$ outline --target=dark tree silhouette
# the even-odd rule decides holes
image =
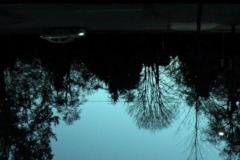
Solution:
[[[58,123],[58,117],[54,116],[51,108],[52,98],[51,91],[51,87],[48,78],[48,76],[37,62],[36,62],[31,65],[28,64],[24,65],[18,60],[13,70],[8,69],[4,71],[5,95],[6,93],[5,100],[7,105],[4,107],[8,110],[8,114],[4,114],[4,116],[8,115],[4,122],[5,123],[9,122],[9,126],[3,132],[7,131],[8,137],[2,137],[5,145],[1,148],[5,151],[0,155],[5,159],[52,159],[53,156],[51,152],[50,139],[52,138],[56,138],[54,133],[52,132],[51,125]],[[1,109],[5,110],[4,108]]]
[[[201,154],[201,150],[199,150],[200,146],[196,145],[199,139],[198,137],[200,129],[198,122],[199,116],[202,112],[207,117],[209,122],[208,127],[205,131],[207,140],[213,144],[218,145],[221,141],[225,142],[225,147],[221,153],[227,159],[238,159],[239,143],[236,133],[238,133],[238,120],[239,122],[238,109],[239,94],[238,92],[239,84],[237,67],[239,69],[239,59],[237,55],[227,54],[225,52],[225,65],[223,69],[220,63],[220,55],[215,52],[216,56],[205,55],[199,51],[195,53],[196,59],[190,59],[191,56],[181,55],[179,57],[180,61],[176,61],[180,67],[172,70],[175,77],[177,77],[176,82],[179,84],[181,92],[185,94],[186,98],[186,101],[190,107],[194,107],[195,111],[195,130],[192,141],[191,154],[196,160]],[[233,48],[226,47],[225,51],[231,51]],[[207,51],[205,52],[211,54]]]
[[[11,37],[2,45],[10,52],[5,57],[1,57],[0,69],[1,73],[0,86],[0,142],[2,147],[0,151],[0,158],[4,159],[52,159],[51,148],[49,144],[51,139],[56,137],[51,129],[52,125],[57,125],[62,118],[69,125],[80,118],[80,106],[86,102],[87,95],[104,86],[109,92],[113,102],[117,102],[119,97],[124,98],[130,105],[128,109],[129,113],[136,121],[138,127],[153,131],[170,126],[177,114],[180,97],[183,98],[194,112],[193,117],[194,124],[190,139],[190,159],[197,159],[201,158],[200,144],[202,127],[200,122],[202,114],[209,119],[208,127],[205,132],[208,141],[214,144],[224,141],[226,146],[221,153],[229,159],[239,158],[239,118],[239,98],[240,75],[238,71],[240,59],[237,55],[229,54],[221,55],[221,37],[217,35],[202,35],[198,37],[174,34],[168,36],[168,47],[165,51],[161,46],[161,34],[147,36],[125,35],[111,35],[88,38],[76,41],[71,44],[60,45],[49,44],[36,39],[31,42],[31,36],[26,42],[23,38],[13,39],[16,44],[14,48]],[[165,64],[167,66],[170,52],[163,55],[163,51],[174,52],[171,63],[166,68],[160,67],[160,63],[166,58]],[[229,40],[229,46],[225,47],[225,51],[237,52],[236,48],[231,47]],[[221,66],[221,58],[224,58],[224,67]],[[170,78],[175,80],[175,84],[170,83]],[[51,52],[60,53],[55,57]],[[220,131],[225,136],[219,136]],[[201,40],[201,44],[195,43]],[[230,41],[236,43],[238,41]]]
[[[82,54],[81,57],[84,63],[89,70],[101,80],[105,83],[111,96],[111,99],[114,103],[118,101],[119,96],[129,90],[135,89],[139,82],[142,61],[141,56],[137,51],[139,44],[142,44],[137,39],[130,35],[122,34],[117,34],[115,35],[107,35],[101,37],[101,38],[94,41],[88,46],[87,51]]]
[[[150,130],[152,131],[168,127],[172,122],[176,115],[177,111],[177,103],[176,94],[167,81],[163,70],[160,71],[160,67],[156,64],[151,66],[144,66],[143,68],[141,80],[137,90],[134,97],[130,95],[134,100],[133,105],[130,105],[128,109],[129,114],[135,118],[138,127]]]
[[[40,60],[36,59],[31,63],[25,63],[21,60],[17,60],[15,65],[13,68],[1,69],[1,83],[0,87],[1,91],[0,100],[2,102],[0,107],[1,121],[0,125],[1,129],[0,136],[1,147],[0,154],[1,159],[44,159],[48,160],[53,158],[50,143],[51,139],[56,139],[56,135],[52,132],[52,125],[57,125],[61,117],[67,124],[71,124],[80,118],[80,111],[79,106],[85,102],[86,102],[86,96],[94,91],[98,84],[98,81],[90,74],[86,70],[82,64],[72,64],[68,75],[64,76],[62,86],[59,90],[55,90],[52,79],[52,73],[46,70],[42,65]]]
[[[61,115],[63,115],[63,120],[68,124],[72,124],[72,123],[80,118],[80,113],[79,106],[83,104],[87,101],[86,96],[92,93],[96,90],[101,87],[100,83],[96,77],[87,71],[83,63],[73,63],[70,69],[69,74],[67,74],[63,77],[62,88],[61,88],[55,92],[55,98],[54,105],[57,110],[60,114]]]
[[[193,131],[191,131],[189,138],[187,141],[189,142],[188,146],[186,147],[186,151],[188,150],[190,151],[187,159],[190,160],[192,159],[197,160],[202,160],[204,159],[203,150],[204,149],[202,145],[204,138],[203,139],[202,128],[203,122],[201,122],[201,119],[205,119],[204,118],[200,109],[201,109],[202,105],[203,105],[202,102],[201,98],[196,96],[195,102],[192,107],[194,107],[194,114],[192,114],[193,118],[192,116],[191,121],[193,121],[192,125],[193,127]]]
[[[240,141],[239,137],[240,125],[239,123],[240,119],[239,109],[240,105],[240,94],[239,90],[240,86],[240,82],[238,78],[239,73],[237,69],[240,65],[240,57],[231,55],[232,65],[223,72],[213,90],[211,98],[207,101],[205,105],[207,110],[206,113],[209,118],[209,126],[207,130],[206,128],[206,133],[209,141],[214,144],[218,144],[221,142],[225,142],[225,146],[221,152],[221,155],[226,159],[232,160],[233,159],[240,159]]]
[[[217,78],[220,72],[220,56],[218,56],[219,50],[214,51],[210,49],[214,46],[218,46],[219,44],[215,42],[215,44],[211,42],[208,44],[209,40],[203,35],[198,34],[197,32],[196,37],[192,37],[193,43],[191,47],[186,49],[183,53],[179,53],[173,62],[175,67],[170,68],[170,73],[175,79],[175,80],[178,85],[179,92],[182,93],[181,97],[184,97],[187,104],[194,110],[193,119],[194,121],[193,126],[193,130],[188,138],[189,145],[185,149],[190,151],[189,154],[188,159],[203,159],[201,141],[203,140],[202,132],[202,125],[200,121],[205,109],[203,102],[209,99],[209,95],[212,89],[212,86]],[[217,38],[213,36],[211,39]]]

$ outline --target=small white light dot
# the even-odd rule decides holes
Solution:
[[[79,36],[84,36],[86,34],[83,32],[78,33]]]
[[[220,131],[219,133],[218,131],[219,136],[224,136],[224,132]]]

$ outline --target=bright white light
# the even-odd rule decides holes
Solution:
[[[220,131],[219,133],[218,131],[219,136],[224,136],[224,132]]]
[[[83,32],[78,33],[79,36],[84,36],[86,34]]]

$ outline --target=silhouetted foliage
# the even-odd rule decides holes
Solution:
[[[118,100],[119,96],[129,90],[135,89],[139,83],[139,79],[141,70],[142,62],[141,55],[137,51],[139,45],[141,41],[128,35],[122,34],[124,35],[119,35],[103,36],[99,39],[96,39],[93,43],[88,46],[88,50],[80,57],[83,59],[84,63],[89,70],[101,80],[105,83],[108,88],[108,90],[114,103]]]
[[[193,132],[191,132],[190,143],[187,149],[191,150],[188,159],[197,159],[202,158],[201,145],[202,132],[206,135],[206,140],[215,145],[224,142],[224,147],[221,153],[226,159],[239,159],[240,145],[239,132],[240,83],[239,78],[240,57],[235,53],[240,50],[230,44],[237,44],[237,39],[227,41],[224,56],[221,47],[221,35],[203,35],[197,39],[193,36],[176,34],[168,35],[168,48],[163,48],[161,43],[166,35],[161,34],[139,35],[129,35],[123,34],[91,37],[84,40],[78,40],[70,44],[58,45],[41,41],[36,38],[31,43],[31,38],[27,39],[17,38],[12,41],[11,37],[4,42],[2,46],[10,52],[0,60],[0,69],[1,73],[0,80],[0,158],[4,160],[11,159],[52,159],[50,140],[56,138],[51,128],[59,123],[61,119],[69,125],[80,118],[80,107],[87,101],[86,96],[99,89],[105,89],[109,92],[112,101],[116,103],[121,96],[129,105],[128,112],[135,120],[138,127],[152,131],[169,127],[177,116],[180,101],[185,100],[189,108],[195,110],[192,119]],[[208,122],[206,128],[200,124],[201,116],[205,116]],[[225,136],[218,136],[221,131]],[[48,53],[58,53],[58,56]],[[171,63],[168,65],[170,59],[171,55]],[[15,47],[11,47],[14,42]]]
[[[231,70],[227,69],[223,73],[219,78],[219,80],[215,86],[211,95],[211,99],[208,100],[205,105],[207,110],[207,115],[209,119],[209,127],[205,130],[209,141],[214,144],[220,144],[222,141],[225,144],[223,149],[220,154],[226,159],[240,159],[239,151],[240,153],[240,146],[239,131],[240,127],[239,123],[240,119],[239,108],[240,95],[239,88],[240,88],[238,76],[238,70],[234,70],[240,66],[240,65],[238,56],[235,56],[232,63]],[[221,133],[222,135],[218,135]]]
[[[198,114],[203,113],[208,119],[208,126],[205,130],[207,140],[213,144],[218,145],[225,141],[224,149],[220,153],[227,159],[239,159],[239,142],[237,136],[238,131],[239,111],[238,103],[239,99],[239,84],[238,76],[239,74],[237,69],[240,65],[238,56],[236,54],[232,54],[232,48],[225,48],[225,52],[230,51],[222,55],[220,51],[210,53],[210,49],[205,51],[204,45],[195,52],[191,53],[190,50],[185,54],[179,55],[179,59],[174,62],[180,67],[172,68],[171,74],[176,77],[176,81],[179,85],[180,92],[184,93],[187,102],[190,107],[194,107],[195,111],[195,129],[191,147],[191,155],[194,155],[194,159],[197,159],[201,157],[199,139],[198,137],[199,133]],[[224,60],[224,64],[220,64],[222,60]]]
[[[25,63],[18,59],[14,67],[2,70],[1,83],[1,94],[0,98],[2,103],[0,108],[2,116],[1,123],[1,146],[0,157],[3,159],[44,159],[48,160],[53,158],[51,151],[50,140],[56,137],[52,130],[52,125],[58,125],[60,117],[56,115],[60,115],[67,124],[71,124],[80,118],[80,111],[79,106],[86,102],[86,95],[91,93],[95,89],[98,84],[97,79],[86,71],[83,64],[72,64],[68,75],[64,75],[63,78],[61,87],[56,90],[53,84],[54,79],[52,73],[48,71],[42,66],[41,61],[36,59],[31,63]]]
[[[166,76],[163,69],[159,69],[161,68],[156,64],[151,66],[144,66],[143,68],[141,80],[137,90],[134,96],[129,95],[133,102],[133,105],[130,105],[128,109],[129,114],[135,118],[137,123],[138,127],[154,131],[155,130],[165,128],[171,125],[172,122],[176,115],[177,111],[177,102],[175,90],[170,87],[172,85],[166,80]],[[129,99],[126,100],[129,101]],[[125,97],[128,98],[130,97]]]

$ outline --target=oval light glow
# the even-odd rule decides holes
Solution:
[[[84,36],[86,34],[83,32],[78,33],[79,36]]]
[[[224,132],[220,131],[219,133],[218,131],[219,136],[224,136]]]

